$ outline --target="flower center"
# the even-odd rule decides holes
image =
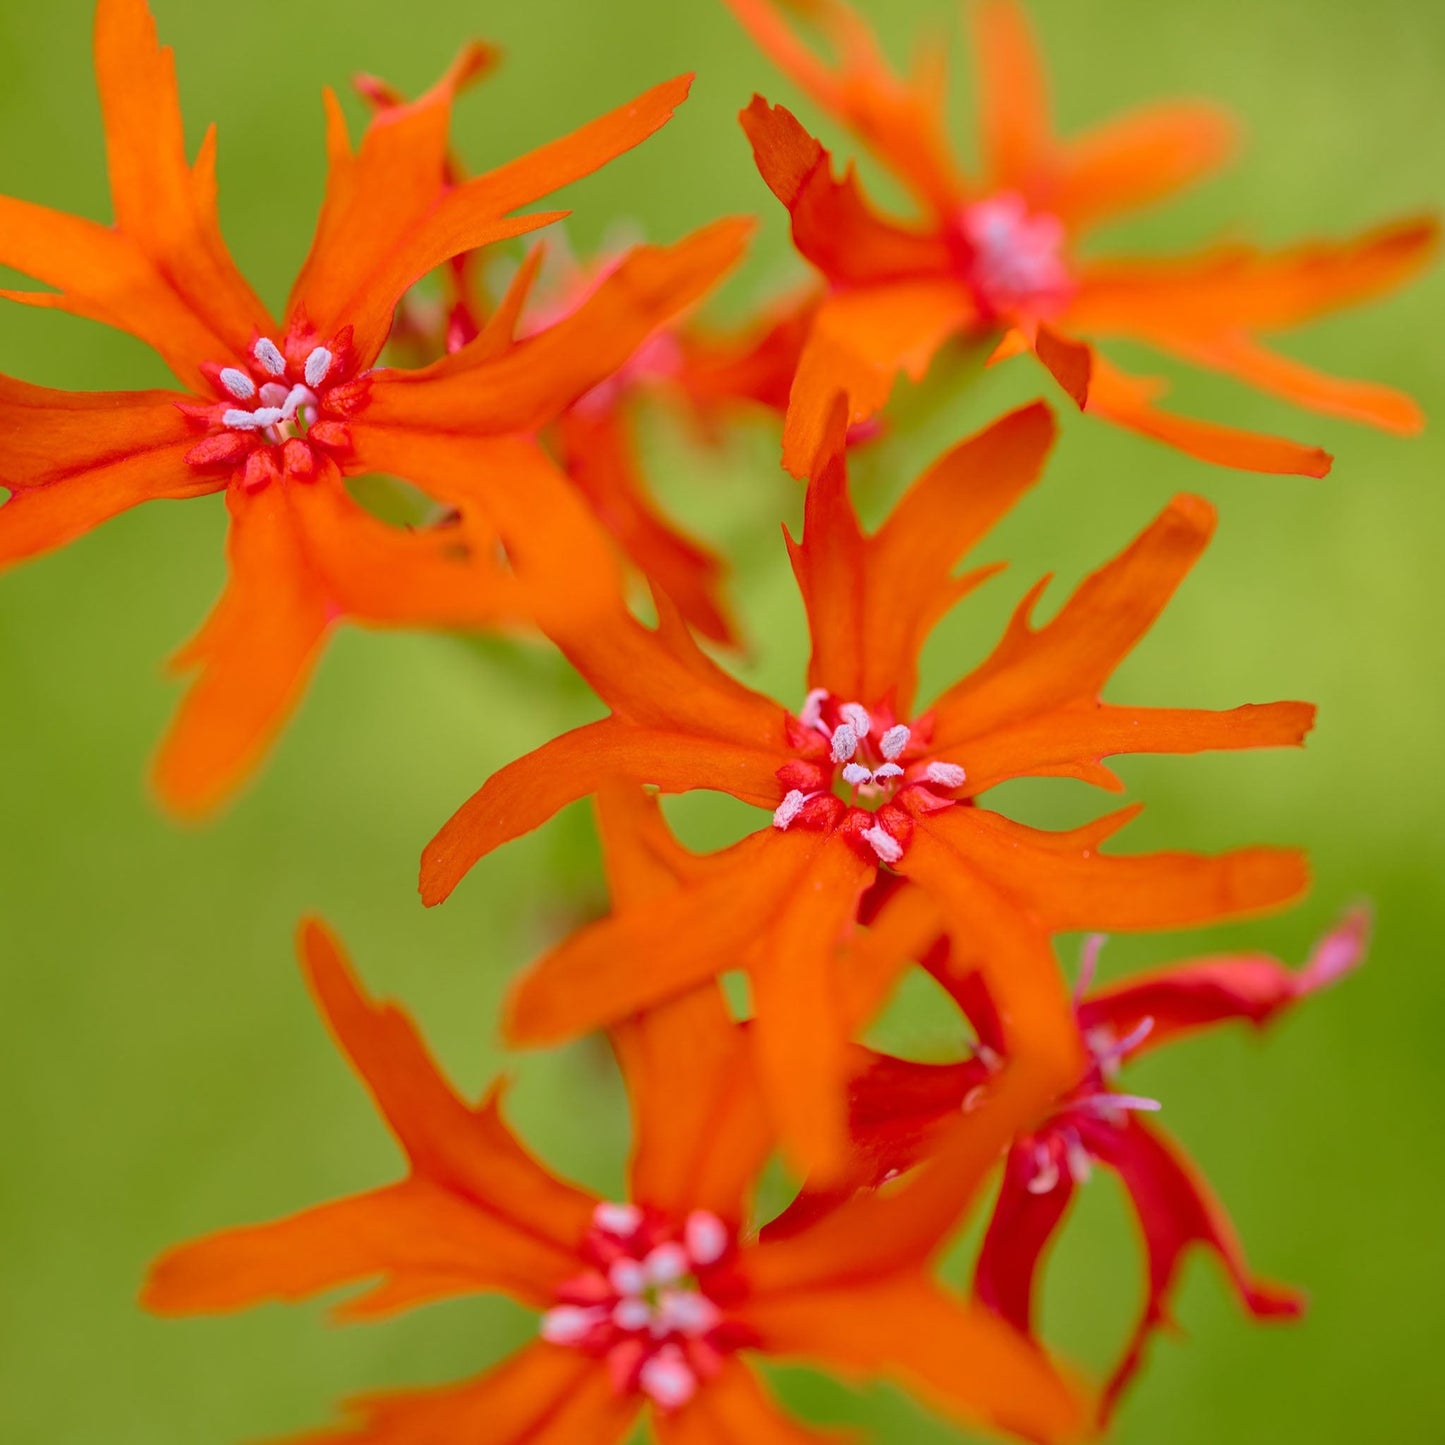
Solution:
[[[1050,213],[1030,212],[1024,198],[1016,192],[1004,192],[968,206],[958,215],[957,230],[963,254],[961,261],[981,307],[988,313],[1030,312],[1035,315],[1057,312],[1073,288],[1062,254],[1066,237],[1062,222]]]
[[[618,1392],[638,1391],[663,1409],[677,1409],[693,1397],[701,1382],[717,1374],[725,1354],[732,1348],[722,1310],[709,1292],[719,1266],[736,1246],[734,1236],[720,1218],[706,1211],[693,1211],[678,1231],[650,1217],[634,1204],[599,1203],[582,1250],[592,1266],[560,1287],[557,1304],[543,1316],[539,1333],[549,1343],[582,1350],[605,1361]]]
[[[246,490],[258,490],[283,473],[303,481],[314,475],[319,453],[345,454],[352,443],[345,421],[365,404],[370,383],[365,376],[352,377],[355,363],[349,327],[324,345],[300,323],[287,336],[285,350],[268,336],[255,341],[245,364],[205,368],[220,399],[214,403],[183,407],[191,422],[208,433],[187,455],[188,463],[199,470],[233,472]]]
[[[963,766],[927,757],[926,729],[877,718],[858,702],[838,703],[824,688],[810,691],[798,719],[803,733],[805,761],[783,768],[779,775],[789,789],[773,814],[773,826],[785,831],[796,821],[807,818],[815,799],[840,800],[849,810],[879,814],[860,834],[881,862],[892,864],[902,859],[903,845],[890,829],[886,807],[905,789],[916,787],[947,792],[962,786],[967,779]]]

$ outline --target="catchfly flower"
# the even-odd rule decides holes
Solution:
[[[796,712],[742,685],[703,655],[664,598],[657,629],[643,626],[622,603],[621,581],[586,531],[548,533],[545,553],[576,594],[596,586],[584,628],[560,614],[541,623],[610,709],[610,716],[566,734],[498,772],[445,826],[422,857],[422,897],[440,902],[478,858],[611,780],[727,793],[767,811],[762,829],[712,859],[667,899],[619,912],[571,938],[531,970],[512,997],[507,1029],[515,1042],[546,1044],[615,1021],[725,970],[748,970],[764,1084],[795,1162],[826,1171],[843,1150],[847,1040],[858,1023],[840,985],[835,953],[853,929],[861,896],[883,869],[913,878],[977,956],[1008,1020],[1035,1048],[1068,1057],[1072,1028],[1049,943],[1050,933],[1078,928],[1131,930],[1178,926],[1255,911],[1287,901],[1304,887],[1303,863],[1293,851],[1254,847],[1214,858],[1177,852],[1118,858],[1100,849],[1132,811],[1064,833],[1042,832],[977,805],[981,794],[1012,777],[1059,776],[1119,788],[1102,758],[1124,752],[1189,752],[1298,744],[1313,721],[1309,705],[1282,703],[1221,711],[1105,705],[1098,692],[1155,619],[1210,538],[1214,513],[1201,499],[1180,496],[1117,558],[1083,582],[1052,622],[1031,624],[1043,584],[1029,592],[992,656],[922,709],[916,703],[919,652],[935,623],[994,568],[955,576],[955,565],[1038,478],[1055,431],[1048,408],[1035,403],[952,449],[912,485],[874,535],[861,532],[843,466],[844,410],[835,407],[829,459],[808,487],[803,539],[790,547],[813,641],[805,694]]]
[[[258,299],[233,265],[217,225],[214,131],[193,166],[186,158],[171,52],[160,47],[144,0],[99,0],[94,43],[116,221],[109,227],[10,198],[0,198],[0,262],[56,289],[0,293],[25,303],[70,311],[128,331],[157,350],[187,390],[75,394],[0,377],[0,483],[11,495],[0,510],[0,566],[56,548],[141,501],[226,493],[230,582],[210,620],[176,661],[198,674],[163,745],[155,776],[163,799],[182,813],[210,809],[245,776],[283,721],[330,630],[343,618],[373,625],[477,626],[527,616],[524,590],[502,556],[476,459],[459,450],[534,430],[619,366],[662,320],[703,293],[741,254],[747,225],[723,221],[672,248],[639,248],[574,312],[529,341],[515,344],[505,303],[486,335],[419,373],[374,368],[399,297],[420,277],[456,255],[542,226],[563,213],[510,216],[519,207],[593,170],[661,127],[688,92],[688,76],[667,83],[557,141],[462,184],[448,184],[447,139],[452,96],[488,54],[473,46],[431,93],[371,124],[354,152],[335,96],[327,92],[329,181],[312,247],[279,321]],[[386,526],[351,499],[342,478],[372,469],[417,482],[443,510],[442,524],[410,532]],[[429,471],[417,477],[407,462],[413,445],[428,453]],[[458,450],[451,463],[436,464],[435,440]]]
[[[1369,913],[1355,908],[1317,944],[1304,968],[1295,971],[1266,954],[1234,954],[1169,965],[1090,992],[1102,935],[1087,939],[1075,999],[1075,1018],[1088,1065],[1040,1125],[1022,1132],[1010,1147],[1000,1192],[979,1255],[974,1284],[979,1298],[1025,1332],[1034,1329],[1036,1282],[1045,1253],[1066,1219],[1076,1192],[1098,1163],[1120,1176],[1148,1258],[1144,1307],[1101,1398],[1106,1417],[1136,1372],[1151,1334],[1170,1321],[1170,1305],[1186,1252],[1196,1246],[1217,1256],[1243,1306],[1256,1318],[1295,1318],[1304,1308],[1301,1294],[1261,1282],[1251,1274],[1232,1226],[1207,1183],[1168,1135],[1152,1122],[1162,1102],[1121,1090],[1118,1077],[1126,1065],[1148,1052],[1222,1023],[1242,1020],[1261,1028],[1299,1001],[1336,982],[1362,962],[1368,938]],[[871,1056],[850,1083],[849,1118],[855,1153],[849,1177],[815,1194],[804,1193],[773,1230],[780,1237],[816,1221],[857,1189],[874,1187],[929,1156],[931,1140],[982,1094],[1009,1046],[980,976],[940,943],[925,955],[925,965],[957,1002],[977,1034],[973,1055],[952,1065],[922,1063],[880,1055]]]
[[[890,1376],[950,1415],[1047,1442],[1081,1437],[1090,1406],[1033,1345],[986,1307],[957,1298],[931,1280],[928,1267],[1018,1115],[1003,1096],[979,1114],[977,1130],[958,1128],[911,1190],[861,1200],[787,1240],[761,1244],[748,1226],[751,1194],[770,1142],[750,1070],[747,1035],[733,1024],[718,990],[706,987],[623,1027],[614,1040],[636,1120],[626,1199],[606,1199],[552,1175],[525,1150],[504,1122],[497,1086],[476,1106],[462,1099],[438,1070],[406,1015],[365,995],[331,935],[314,921],[301,931],[305,970],[319,1006],[408,1158],[406,1179],[275,1222],[223,1233],[176,1249],[157,1262],[143,1295],[149,1308],[170,1315],[226,1311],[374,1280],[373,1288],[341,1304],[339,1318],[364,1321],[450,1296],[499,1292],[538,1312],[534,1341],[468,1384],[356,1400],[347,1426],[314,1438],[365,1445],[442,1440],[493,1445],[602,1445],[626,1439],[644,1415],[660,1445],[731,1441],[802,1445],[836,1439],[795,1423],[777,1406],[751,1366],[757,1358],[799,1359],[853,1377]]]
[[[1326,376],[1275,351],[1262,339],[1394,289],[1419,271],[1436,249],[1438,227],[1433,219],[1404,220],[1343,242],[1312,242],[1275,252],[1233,242],[1180,258],[1097,259],[1079,254],[1078,241],[1101,222],[1168,197],[1218,167],[1232,149],[1233,129],[1221,113],[1193,102],[1145,107],[1067,141],[1055,136],[1041,61],[1019,0],[975,0],[970,7],[979,75],[980,171],[966,175],[946,135],[942,68],[932,62],[908,79],[893,71],[864,22],[841,0],[725,0],[765,52],[812,100],[853,132],[912,196],[922,215],[895,221],[868,201],[851,167],[838,179],[829,154],[787,110],[756,97],[741,116],[763,178],[790,212],[795,245],[831,287],[804,350],[789,409],[783,460],[796,476],[810,470],[834,391],[845,390],[855,422],[882,408],[899,373],[920,379],[943,344],[957,337],[995,347],[999,357],[1031,350],[1081,408],[1214,463],[1250,470],[1324,475],[1331,459],[1317,448],[1178,415],[1156,405],[1163,383],[1127,374],[1092,343],[1124,337],[1302,405],[1407,434],[1423,424],[1415,402],[1388,387]],[[789,28],[784,10],[817,23],[832,43],[837,62],[830,67]]]

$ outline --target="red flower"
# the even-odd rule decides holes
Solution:
[[[1232,243],[1183,259],[1098,261],[1076,255],[1078,238],[1104,220],[1172,195],[1222,163],[1232,147],[1232,126],[1213,109],[1186,102],[1148,107],[1066,141],[1053,135],[1045,75],[1017,0],[980,0],[971,8],[979,67],[982,168],[978,178],[964,176],[945,134],[942,75],[935,67],[908,80],[895,75],[866,26],[841,0],[793,0],[828,33],[839,59],[830,69],[788,29],[772,0],[726,0],[763,49],[814,101],[850,128],[912,194],[924,212],[921,222],[888,220],[870,206],[851,168],[837,180],[827,153],[787,111],[756,98],[742,116],[763,178],[791,213],[795,244],[832,288],[803,355],[789,410],[783,459],[797,476],[811,468],[834,392],[845,389],[855,423],[884,406],[898,372],[920,378],[943,342],[959,336],[997,344],[999,356],[1031,349],[1081,407],[1215,463],[1250,470],[1324,475],[1331,459],[1316,448],[1174,415],[1155,406],[1163,384],[1124,374],[1082,338],[1130,338],[1310,408],[1413,434],[1423,422],[1415,402],[1389,388],[1322,375],[1269,349],[1260,338],[1394,289],[1420,270],[1435,250],[1438,228],[1433,218],[1404,221],[1342,243],[1311,243],[1275,253]]]
[[[315,922],[301,931],[306,972],[321,1009],[408,1157],[406,1179],[272,1223],[223,1233],[176,1249],[156,1263],[144,1302],[164,1315],[227,1311],[374,1279],[373,1288],[339,1307],[339,1319],[365,1321],[447,1296],[500,1292],[541,1313],[537,1340],[467,1384],[356,1400],[348,1427],[306,1438],[363,1445],[479,1440],[495,1445],[622,1441],[645,1413],[659,1445],[696,1445],[719,1440],[801,1445],[833,1438],[793,1423],[772,1400],[750,1367],[753,1356],[805,1360],[852,1377],[893,1376],[949,1414],[1046,1441],[1077,1438],[1087,1417],[1086,1405],[1038,1351],[983,1306],[960,1301],[929,1280],[930,1262],[1019,1118],[1019,1075],[940,1149],[939,1164],[890,1197],[868,1196],[788,1240],[763,1245],[746,1230],[750,1194],[769,1147],[744,1032],[734,1026],[716,989],[702,989],[619,1029],[614,1044],[632,1099],[635,1127],[627,1200],[610,1202],[554,1176],[525,1151],[503,1120],[497,1086],[476,1107],[461,1099],[438,1071],[406,1015],[363,994],[331,936]],[[637,851],[623,887],[653,889],[659,864]]]
[[[112,227],[0,197],[0,261],[58,289],[4,294],[27,303],[68,310],[126,330],[157,349],[188,390],[74,394],[0,378],[0,484],[12,493],[0,512],[0,565],[54,549],[140,501],[226,492],[231,583],[210,620],[177,661],[200,672],[161,751],[156,783],[169,806],[188,813],[212,808],[243,778],[278,730],[333,624],[475,626],[522,619],[531,609],[522,580],[500,560],[488,499],[511,463],[508,435],[526,436],[621,364],[657,323],[701,294],[739,255],[745,226],[726,221],[669,250],[640,248],[584,306],[544,334],[513,346],[507,313],[471,346],[419,374],[373,369],[399,296],[420,276],[452,256],[544,225],[562,213],[510,217],[512,210],[594,169],[659,128],[687,93],[688,77],[668,83],[564,138],[459,186],[445,184],[450,100],[484,56],[471,48],[432,93],[372,125],[353,154],[335,97],[328,96],[329,180],[316,236],[281,321],[274,320],[233,266],[217,227],[213,133],[193,167],[186,158],[170,51],[159,48],[144,0],[99,0],[96,57],[117,222]],[[351,500],[341,478],[374,469],[415,481],[458,520],[414,533],[388,528]],[[532,484],[552,494],[558,483],[546,476]]]
[[[1246,913],[1286,901],[1304,886],[1303,864],[1294,852],[1253,848],[1216,858],[1177,853],[1114,858],[1099,849],[1132,811],[1059,835],[1026,827],[976,805],[980,794],[1011,777],[1068,776],[1109,788],[1122,786],[1100,760],[1117,752],[1178,752],[1298,744],[1311,723],[1312,709],[1294,702],[1216,712],[1103,705],[1097,693],[1148,628],[1207,542],[1214,514],[1199,498],[1178,497],[1121,556],[1085,581],[1053,621],[1035,629],[1029,620],[1043,584],[1029,593],[992,656],[922,710],[916,706],[918,655],[935,622],[994,569],[955,576],[955,565],[1038,477],[1054,434],[1051,414],[1040,404],[1020,410],[955,448],[914,484],[876,535],[863,535],[849,499],[841,453],[843,412],[835,412],[831,459],[809,488],[803,541],[791,550],[813,637],[807,700],[796,714],[728,677],[699,650],[664,599],[657,631],[635,621],[587,534],[548,533],[544,552],[581,607],[582,578],[599,579],[585,625],[561,615],[540,621],[611,710],[610,716],[560,737],[496,774],[447,824],[423,855],[422,892],[428,904],[442,900],[478,858],[611,780],[726,792],[771,813],[770,825],[693,869],[695,876],[665,900],[622,912],[567,941],[531,971],[513,996],[507,1029],[516,1042],[547,1044],[617,1020],[726,969],[749,970],[764,1081],[795,1161],[825,1171],[846,1152],[842,1098],[849,1036],[869,1015],[887,979],[841,988],[835,950],[852,931],[862,893],[885,867],[915,879],[985,968],[1013,1028],[1068,1085],[1077,1047],[1047,935],[1076,928],[1156,929]]]
[[[1122,1065],[1148,1051],[1219,1023],[1243,1019],[1261,1028],[1289,1007],[1360,965],[1370,928],[1367,912],[1355,909],[1318,944],[1305,968],[1295,972],[1267,954],[1232,955],[1174,965],[1086,994],[1102,937],[1089,940],[1074,1006],[1088,1067],[1042,1125],[1021,1135],[1009,1150],[1001,1191],[982,1247],[975,1280],[978,1297],[1021,1330],[1032,1331],[1035,1280],[1042,1258],[1065,1219],[1076,1188],[1087,1181],[1094,1161],[1118,1173],[1138,1221],[1149,1265],[1143,1312],[1103,1394],[1102,1409],[1106,1417],[1140,1365],[1150,1335],[1169,1320],[1169,1305],[1184,1254],[1196,1244],[1219,1257],[1242,1303],[1255,1317],[1293,1317],[1303,1309],[1300,1295],[1254,1279],[1229,1220],[1207,1184],[1167,1134],[1145,1120],[1159,1102],[1120,1092],[1115,1084]],[[773,1229],[778,1238],[815,1223],[856,1189],[875,1186],[929,1155],[935,1134],[985,1092],[1009,1045],[980,977],[941,947],[928,953],[926,965],[958,1002],[977,1032],[979,1044],[972,1058],[941,1066],[871,1055],[850,1086],[850,1127],[856,1150],[852,1169],[844,1180],[804,1195]]]

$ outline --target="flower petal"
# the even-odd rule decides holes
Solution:
[[[856,1377],[893,1377],[953,1418],[1043,1442],[1077,1440],[1086,1434],[1090,1415],[1082,1390],[1061,1375],[1041,1352],[984,1306],[960,1301],[918,1276],[901,1275],[855,1284],[843,1291],[808,1290],[749,1302],[742,1312],[770,1354],[796,1357]]]
[[[617,1395],[606,1370],[596,1359],[580,1351],[539,1342],[527,1346],[479,1378],[464,1384],[362,1397],[349,1403],[350,1424],[292,1439],[285,1445],[452,1445],[485,1441],[488,1445],[618,1445],[627,1438],[639,1415],[642,1396],[632,1393]]]
[[[840,181],[833,178],[830,155],[783,106],[771,106],[759,95],[739,114],[762,178],[790,213],[794,243],[799,253],[838,288],[948,274],[953,260],[946,242],[938,232],[906,228],[880,217],[863,194],[851,166]]]
[[[661,515],[649,491],[626,419],[615,409],[583,406],[570,408],[559,421],[557,433],[563,467],[636,567],[672,597],[688,624],[713,641],[736,644],[736,634],[719,595],[725,566],[718,554],[695,541]]]
[[[1153,1331],[1168,1322],[1169,1303],[1184,1253],[1196,1244],[1218,1255],[1246,1309],[1257,1318],[1294,1318],[1303,1312],[1303,1298],[1298,1293],[1256,1280],[1249,1272],[1240,1244],[1227,1216],[1202,1177],[1167,1137],[1131,1115],[1121,1125],[1090,1128],[1085,1142],[1091,1153],[1117,1172],[1125,1186],[1143,1232],[1149,1263],[1145,1308],[1123,1358],[1106,1387],[1101,1412],[1106,1419],[1142,1362],[1143,1352]]]
[[[1043,204],[1076,235],[1116,216],[1167,199],[1220,167],[1230,158],[1237,144],[1237,127],[1229,115],[1213,105],[1184,101],[1145,106],[1097,126],[1060,145],[1050,192]]]
[[[874,537],[864,538],[848,493],[839,423],[824,446],[831,459],[815,475],[806,493],[804,541],[788,545],[807,613],[813,646],[808,685],[826,688],[836,696],[878,703],[891,691],[899,716],[910,716],[917,682],[917,659],[933,626],[981,577],[955,577],[956,566],[1038,479],[1056,434],[1052,415],[1045,405],[1038,403],[1015,411],[949,451],[912,484]]]
[[[974,1277],[974,1292],[979,1301],[1026,1335],[1033,1333],[1033,1304],[1036,1278],[1045,1251],[1064,1221],[1075,1192],[1075,1180],[1064,1170],[1052,1189],[1036,1194],[1027,1187],[1033,1176],[1033,1165],[1027,1146],[1019,1146],[1010,1151],[1000,1191],[979,1254]]]
[[[1364,962],[1370,926],[1369,910],[1359,907],[1348,911],[1334,929],[1323,936],[1304,969],[1294,970],[1267,954],[1228,955],[1160,968],[1090,994],[1079,1005],[1080,1026],[1086,1031],[1105,1026],[1116,1039],[1127,1039],[1147,1018],[1153,1020],[1150,1029],[1131,1052],[1131,1057],[1224,1021],[1245,1020],[1259,1028],[1302,999],[1334,982]]]
[[[848,422],[854,426],[872,417],[885,405],[899,373],[921,380],[943,342],[969,328],[978,317],[975,302],[961,279],[940,278],[872,285],[832,294],[821,305],[799,363],[790,398],[783,441],[783,463],[794,476],[810,475],[817,469],[824,449],[834,399],[841,391],[848,399]]]
[[[747,1365],[735,1356],[727,1358],[719,1375],[708,1380],[692,1401],[679,1410],[654,1413],[651,1426],[659,1445],[846,1445],[856,1437],[807,1427],[783,1412]]]
[[[223,489],[225,482],[189,467],[184,459],[197,440],[176,404],[186,398],[170,392],[73,393],[38,387],[0,376],[0,485],[12,492],[0,511],[0,567],[60,547],[123,511],[150,499],[195,497]]]
[[[1017,0],[980,0],[970,8],[979,92],[980,141],[985,190],[1015,190],[1031,197],[1036,179],[1051,169],[1055,154],[1047,79],[1038,47],[1026,14]]]
[[[335,1312],[340,1320],[372,1319],[444,1297],[498,1291],[539,1309],[553,1303],[556,1289],[579,1269],[577,1254],[510,1222],[485,1212],[460,1196],[426,1180],[414,1179],[314,1208],[276,1222],[221,1232],[170,1250],[153,1265],[142,1296],[144,1307],[163,1316],[226,1312],[269,1302],[295,1302],[343,1285],[380,1277],[382,1281],[373,1291],[342,1303]]]

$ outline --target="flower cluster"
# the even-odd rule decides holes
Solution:
[[[152,345],[177,377],[174,389],[75,394],[0,376],[0,563],[47,553],[141,501],[225,495],[229,581],[213,613],[176,661],[195,676],[155,762],[159,800],[181,816],[214,812],[261,763],[334,625],[530,630],[564,655],[607,711],[488,777],[424,850],[420,892],[438,905],[484,857],[579,799],[593,798],[612,902],[515,981],[502,1024],[512,1044],[536,1047],[603,1030],[625,1079],[634,1127],[625,1198],[601,1198],[540,1164],[505,1122],[500,1084],[472,1104],[445,1079],[404,1012],[372,1000],[324,923],[301,925],[300,961],[317,1005],[406,1157],[401,1182],[173,1249],[152,1268],[143,1300],[164,1315],[224,1311],[369,1282],[338,1313],[362,1321],[453,1295],[500,1292],[537,1313],[534,1341],[465,1385],[366,1398],[327,1440],[355,1445],[608,1445],[646,1422],[659,1445],[794,1445],[825,1440],[775,1404],[757,1362],[798,1359],[851,1378],[891,1378],[947,1417],[1036,1441],[1074,1441],[1102,1429],[1162,1323],[1187,1250],[1213,1252],[1253,1316],[1294,1316],[1300,1296],[1257,1281],[1214,1193],[1119,1075],[1147,1050],[1231,1018],[1261,1026],[1363,960],[1369,918],[1353,908],[1297,970],[1261,953],[1208,957],[1092,988],[1102,936],[1240,920],[1299,900],[1308,880],[1297,851],[1252,845],[1215,855],[1106,849],[1138,805],[1056,832],[1010,817],[993,790],[1016,778],[1065,778],[1118,793],[1114,756],[1300,746],[1313,708],[1290,700],[1213,709],[1104,702],[1101,696],[1211,541],[1216,512],[1202,496],[1179,495],[1039,623],[1045,581],[1027,590],[992,650],[930,697],[920,697],[921,653],[937,624],[999,569],[968,559],[1041,482],[1058,428],[1046,401],[1020,407],[952,446],[866,530],[849,491],[848,454],[882,424],[892,385],[967,354],[1034,355],[1077,407],[1223,467],[1324,475],[1321,450],[1171,413],[1095,344],[1125,336],[1311,407],[1408,433],[1422,423],[1413,401],[1381,386],[1317,375],[1260,338],[1402,284],[1434,250],[1432,220],[1275,252],[1235,243],[1182,259],[1098,260],[1078,242],[1099,221],[1169,196],[1223,161],[1233,140],[1226,118],[1200,105],[1157,105],[1068,140],[1054,135],[1040,65],[1018,0],[974,0],[982,160],[972,176],[956,160],[935,75],[899,76],[845,0],[725,0],[747,31],[817,109],[871,150],[917,204],[912,217],[885,217],[791,112],[756,96],[740,116],[763,181],[785,207],[812,282],[727,331],[702,324],[693,309],[742,258],[753,222],[723,218],[678,241],[577,259],[528,250],[501,286],[484,249],[547,227],[564,213],[522,210],[646,140],[687,96],[690,76],[667,82],[518,160],[472,175],[450,145],[452,104],[499,59],[476,43],[418,100],[363,76],[371,117],[357,145],[327,92],[327,185],[313,245],[282,313],[269,312],[231,261],[217,223],[214,134],[188,158],[172,65],[142,0],[98,0],[95,47],[115,217],[109,225],[0,197],[0,261],[49,289],[2,294],[108,323]],[[808,673],[783,700],[755,691],[717,657],[738,642],[718,553],[680,529],[652,496],[633,420],[644,397],[676,408],[709,443],[750,410],[777,419],[785,469],[804,481],[803,527],[785,543],[809,631]],[[1037,1337],[1034,1295],[1046,1251],[1096,1164],[1119,1175],[1138,1219],[1145,1260],[1145,1304],[1110,1378],[1091,1386]],[[911,970],[927,972],[956,1009],[957,1059],[894,1058],[862,1040]],[[755,827],[722,851],[694,854],[672,835],[660,798],[703,789],[755,808]],[[366,473],[410,483],[427,509],[404,528],[369,510],[347,481]],[[974,1209],[990,1209],[970,1287],[939,1278],[946,1248]],[[758,1184],[777,1155],[797,1186],[786,1209],[762,1216]],[[1057,959],[1064,935],[1088,934],[1072,990]],[[745,1008],[721,986],[728,972],[747,976]]]

